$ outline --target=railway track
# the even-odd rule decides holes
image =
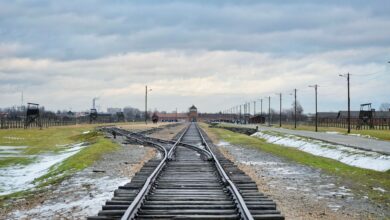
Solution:
[[[97,216],[89,217],[88,220],[109,219],[120,219],[124,220],[133,219],[263,219],[273,219],[278,220],[284,218],[276,208],[276,204],[270,199],[258,191],[257,186],[249,177],[215,150],[205,132],[200,129],[196,123],[192,123],[178,134],[175,140],[169,141],[148,137],[140,134],[114,128],[118,134],[123,135],[130,141],[154,146],[161,152],[162,158],[149,161],[134,177],[131,182],[118,188],[114,193],[114,197],[105,204]]]

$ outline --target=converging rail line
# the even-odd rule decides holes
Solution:
[[[131,182],[118,188],[114,193],[114,197],[104,205],[98,216],[89,217],[88,220],[109,219],[209,219],[285,219],[276,208],[276,204],[270,199],[258,192],[257,185],[231,162],[217,152],[204,131],[200,129],[196,123],[191,123],[176,136],[175,140],[171,141],[148,137],[144,135],[116,128],[106,128],[110,130],[114,129],[117,133],[126,137],[128,141],[155,146],[162,153],[162,159],[149,161],[134,177]]]

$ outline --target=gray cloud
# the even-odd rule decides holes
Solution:
[[[95,1],[77,1],[32,3],[21,1],[10,1],[1,3],[2,9],[0,23],[3,42],[27,45],[34,48],[18,55],[32,57],[47,57],[59,59],[88,59],[132,51],[148,51],[172,49],[238,50],[277,53],[302,53],[315,52],[356,47],[374,46],[381,47],[389,44],[390,25],[389,16],[382,8],[390,8],[386,0],[373,4],[365,3],[343,4],[330,2],[317,4],[307,1],[291,4],[283,2],[263,3],[248,1],[237,3],[233,1],[217,2],[163,2],[157,1],[153,2]]]
[[[292,2],[280,1],[145,1],[97,0],[75,1],[0,1],[0,106],[8,106],[14,104],[21,89],[26,91],[26,97],[54,109],[69,105],[76,109],[87,109],[92,97],[99,95],[103,106],[116,105],[127,105],[142,106],[144,84],[154,87],[151,97],[152,106],[169,110],[179,101],[182,109],[198,102],[205,111],[216,111],[236,103],[279,92],[288,93],[294,88],[299,88],[302,102],[308,111],[312,111],[312,91],[306,85],[317,83],[321,85],[321,109],[329,110],[343,108],[345,100],[340,97],[345,88],[345,84],[337,75],[348,71],[358,76],[353,79],[352,93],[360,99],[351,100],[356,107],[362,99],[379,103],[388,99],[389,90],[385,84],[390,81],[388,74],[390,68],[385,65],[390,56],[390,3],[386,1],[325,1],[317,2],[302,0]],[[286,103],[292,98],[286,95]],[[379,72],[372,77],[368,77],[374,72]]]

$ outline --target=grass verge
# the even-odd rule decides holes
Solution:
[[[361,135],[364,136],[368,136],[382,140],[389,141],[390,141],[390,130],[359,130],[351,129],[351,134]],[[294,125],[286,124],[282,124],[282,128],[290,129],[292,130],[297,130],[314,131],[315,127],[314,126],[304,125],[298,125],[296,129],[294,127]],[[318,131],[321,132],[338,132],[338,133],[347,135],[347,129],[343,128],[333,127],[318,127]],[[237,125],[229,123],[221,123],[222,126],[231,127],[236,127]],[[253,129],[257,124],[252,124]],[[278,125],[274,125],[272,126],[279,127],[279,125]]]
[[[83,126],[77,128],[63,127],[55,128],[47,132],[50,133],[55,132],[57,137],[63,137],[59,141],[62,143],[73,143],[88,142],[89,145],[76,154],[68,158],[61,163],[50,168],[48,173],[35,180],[36,188],[29,190],[17,192],[8,195],[0,196],[0,207],[8,206],[12,204],[6,202],[6,200],[17,198],[27,198],[42,190],[47,186],[60,183],[61,182],[72,174],[93,164],[93,162],[97,160],[104,154],[118,149],[118,144],[113,142],[109,139],[104,138],[103,134],[97,131],[93,130],[85,134],[81,133],[87,129],[95,129],[91,126]],[[41,150],[48,151],[48,149],[54,152],[59,149],[52,146],[52,149],[45,147],[40,147],[52,142],[52,137],[46,136],[42,140],[41,145],[38,141],[35,146]],[[34,142],[35,142],[35,137],[31,134],[40,135],[40,130],[27,132],[32,136],[28,138]],[[15,162],[7,161],[8,165]],[[28,142],[28,140],[24,140],[22,141]]]
[[[339,176],[354,192],[363,196],[366,195],[372,200],[383,205],[390,207],[390,171],[384,172],[379,172],[350,166],[334,160],[327,158],[312,155],[296,149],[268,143],[261,139],[233,132],[225,129],[217,128],[208,128],[203,126],[207,131],[215,135],[217,138],[235,145],[255,148],[292,161],[315,168],[320,169],[329,174]],[[385,193],[374,189],[378,187],[387,191]]]
[[[358,130],[352,129],[350,134],[356,134],[366,136],[366,135],[383,140],[390,141],[390,130]],[[318,131],[323,132],[338,132],[342,134],[348,134],[347,129],[343,128],[331,127],[318,127]],[[297,125],[297,130],[301,130],[314,131],[316,127],[312,126],[304,125],[299,125],[298,127]],[[292,129],[294,129],[294,125],[282,125],[283,128]]]

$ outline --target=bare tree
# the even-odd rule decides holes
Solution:
[[[382,103],[379,108],[379,111],[390,111],[390,103]]]

